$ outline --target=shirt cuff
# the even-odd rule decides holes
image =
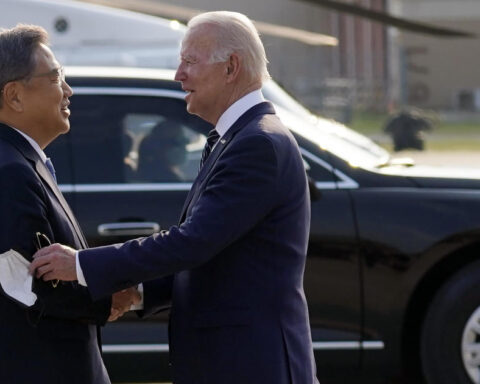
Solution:
[[[83,286],[87,287],[87,283],[84,276],[83,272],[80,265],[79,258],[79,251],[76,251],[75,255],[76,261],[76,272],[78,283]]]
[[[132,304],[130,308],[131,311],[142,310],[144,309],[144,293],[143,284],[140,283],[137,287],[137,290],[141,297],[140,302],[137,304]]]

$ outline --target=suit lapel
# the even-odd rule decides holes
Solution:
[[[238,132],[258,115],[271,114],[276,114],[272,104],[268,102],[262,102],[262,103],[255,105],[238,118],[235,123],[231,126],[223,137],[219,140],[197,176],[192,186],[182,209],[182,212],[179,223],[180,224],[185,220],[190,204],[198,189],[202,182],[211,171],[218,158],[228,146],[234,137]]]
[[[59,202],[68,218],[75,230],[78,239],[83,248],[87,248],[87,244],[82,231],[74,215],[65,199],[63,195],[59,189],[50,172],[42,161],[38,159],[35,164],[35,167],[37,172],[45,183],[47,184]]]
[[[38,154],[30,144],[28,141],[12,128],[0,123],[0,138],[4,139],[14,146],[25,158],[33,164],[35,170],[42,180],[44,184],[48,186],[48,187],[55,196],[60,204],[73,227],[77,238],[84,248],[87,248],[87,243],[76,219],[68,204],[59,189],[50,172]]]

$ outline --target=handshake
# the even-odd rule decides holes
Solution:
[[[112,296],[112,303],[110,315],[108,319],[111,322],[116,320],[123,315],[132,308],[132,305],[137,305],[141,303],[141,296],[136,286],[114,293]]]

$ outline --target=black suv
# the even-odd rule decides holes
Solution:
[[[410,384],[424,377],[429,384],[480,383],[480,227],[480,173],[428,168],[390,159],[388,153],[366,138],[335,122],[313,116],[270,81],[264,88],[265,97],[273,101],[280,117],[295,136],[301,148],[312,194],[312,220],[308,258],[304,283],[309,305],[313,342],[320,380],[324,383],[367,382],[391,382],[402,377]],[[133,237],[144,236],[176,224],[185,198],[197,171],[205,137],[211,126],[186,112],[183,92],[170,71],[120,68],[72,68],[67,68],[67,80],[74,90],[70,133],[59,138],[47,148],[47,154],[53,158],[61,188],[76,214],[91,246],[121,242]],[[169,381],[167,326],[168,312],[155,317],[141,322],[133,313],[107,326],[103,333],[105,360],[113,381]]]

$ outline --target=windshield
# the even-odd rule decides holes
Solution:
[[[315,116],[306,108],[302,105],[289,94],[274,81],[269,79],[264,85],[262,89],[262,93],[267,100],[269,100],[277,106],[279,106],[286,110],[290,111],[298,117],[309,119],[315,118]]]
[[[389,153],[368,138],[356,132],[337,122],[314,115],[310,112],[286,92],[277,84],[272,79],[264,84],[262,91],[266,99],[270,100],[275,104],[277,112],[283,123],[294,132],[317,144],[319,148],[327,150],[333,154],[343,159],[353,166],[357,167],[370,168],[377,167],[388,162],[390,157]]]

